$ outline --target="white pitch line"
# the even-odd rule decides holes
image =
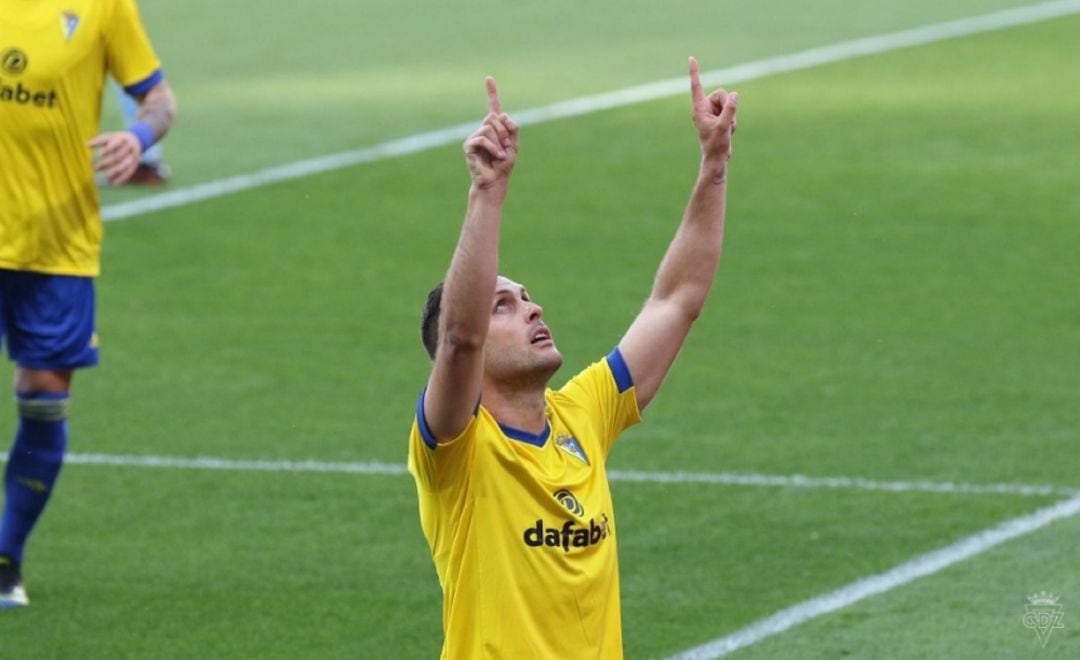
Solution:
[[[629,471],[613,470],[608,472],[609,481],[616,482],[675,484],[701,484],[810,489],[820,488],[871,491],[936,493],[969,495],[1068,496],[1080,494],[1080,489],[1049,485],[999,483],[995,484],[976,484],[956,482],[912,481],[879,481],[856,477],[812,477],[801,475],[768,475],[752,473],[703,473],[679,471]],[[212,457],[189,457],[70,453],[65,458],[65,464],[179,469],[387,475],[407,475],[406,465],[373,461],[343,462],[308,460],[231,459]],[[1,463],[6,457],[0,456]]]
[[[1057,0],[895,32],[855,39],[791,54],[776,56],[703,73],[701,77],[705,86],[729,85],[870,55],[1053,19],[1080,12],[1080,0]],[[275,183],[419,152],[461,141],[476,128],[475,121],[389,141],[370,147],[317,157],[271,167],[104,207],[101,216],[108,221],[128,218],[159,210],[182,206]],[[558,119],[585,115],[686,93],[688,84],[685,77],[678,77],[595,95],[587,96],[514,112],[514,118],[521,125],[534,125]]]
[[[977,484],[957,482],[913,481],[880,481],[857,477],[813,477],[802,475],[770,475],[751,473],[717,473],[621,471],[612,469],[608,474],[610,481],[665,483],[686,483],[818,489],[816,488],[898,492],[911,492],[986,495],[1067,496],[1080,494],[1080,489],[1046,485],[1005,483],[991,484]]]
[[[165,456],[145,456],[98,454],[68,454],[64,460],[65,464],[201,470],[254,471],[272,472],[401,475],[407,474],[407,466],[372,461],[358,462],[332,462],[312,460],[299,460],[229,459],[209,457],[198,457],[192,458]]]
[[[1077,515],[1080,511],[1080,494],[1071,498],[974,534],[957,542],[915,558],[884,572],[860,579],[832,592],[807,600],[769,616],[726,636],[721,637],[673,656],[672,660],[706,660],[718,658],[786,631],[808,621],[938,572],[989,550],[1008,541],[1033,533],[1055,522]]]

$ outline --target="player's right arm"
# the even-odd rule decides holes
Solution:
[[[489,111],[481,127],[466,139],[463,146],[472,181],[464,224],[444,284],[440,308],[438,341],[432,369],[424,399],[424,418],[437,443],[455,439],[469,424],[480,396],[483,375],[484,347],[490,321],[498,272],[498,246],[503,204],[518,151],[518,126],[501,110],[495,80],[486,78]]]
[[[135,98],[139,107],[137,119],[127,130],[101,133],[89,141],[88,147],[96,150],[95,169],[105,174],[111,184],[118,185],[128,180],[135,171],[142,153],[167,133],[176,115],[176,101],[169,84],[165,81],[160,61],[155,53],[140,16],[136,0],[106,0],[98,4],[103,13],[101,37],[105,48],[105,63],[109,72],[128,94]]]
[[[137,97],[138,111],[136,124],[127,130],[104,132],[89,141],[88,146],[98,150],[95,170],[104,172],[111,185],[121,185],[133,175],[145,150],[162,139],[171,127],[176,115],[176,100],[169,84],[163,78],[147,91]]]

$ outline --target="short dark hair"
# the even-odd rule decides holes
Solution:
[[[421,334],[422,342],[431,359],[434,360],[439,339],[438,330],[444,282],[439,282],[429,293],[421,316]]]

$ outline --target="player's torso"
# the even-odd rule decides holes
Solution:
[[[98,268],[98,248],[101,232],[88,140],[98,133],[102,90],[107,66],[103,26],[112,5],[111,0],[0,0],[0,195],[6,202],[0,206],[0,267],[77,275],[95,275]]]
[[[507,427],[493,428],[477,451],[472,480],[472,494],[478,508],[488,508],[513,527],[502,531],[508,543],[523,543],[523,548],[557,548],[560,561],[571,555],[577,560],[592,553],[581,552],[601,542],[572,532],[593,526],[604,526],[606,539],[614,521],[603,456],[597,456],[596,443],[589,439],[589,423],[560,417],[557,413],[548,413],[549,430],[546,434],[532,435]],[[559,541],[555,542],[556,534],[549,534],[553,527],[559,530]]]
[[[105,3],[93,0],[0,0],[0,116],[5,120],[0,129],[10,139],[35,140],[43,133],[54,135],[58,125],[76,124],[80,137],[89,137],[95,131],[100,107],[100,92],[106,69],[101,24]]]
[[[476,447],[460,535],[470,543],[457,549],[463,558],[458,592],[447,606],[465,605],[465,612],[446,612],[453,621],[447,644],[461,643],[462,657],[476,657],[464,649],[475,648],[469,636],[477,633],[493,649],[513,652],[506,657],[597,657],[598,649],[604,649],[610,657],[618,657],[621,649],[615,521],[602,453],[589,420],[549,408],[549,432],[539,437],[499,426],[490,417]],[[468,630],[462,639],[450,639],[463,630]],[[461,621],[462,614],[474,621]]]

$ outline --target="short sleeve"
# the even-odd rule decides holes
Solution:
[[[103,27],[106,47],[107,68],[120,85],[131,94],[138,96],[144,94],[162,79],[161,63],[154,51],[147,35],[134,0],[113,0],[111,4],[112,10]]]
[[[586,411],[589,416],[596,421],[600,443],[606,457],[615,441],[624,430],[641,421],[632,377],[618,348],[615,348],[607,357],[591,365],[573,378],[559,391],[559,395],[567,398]]]
[[[474,433],[477,422],[478,406],[469,424],[457,438],[441,444],[437,443],[424,416],[424,391],[418,398],[416,412],[410,434],[408,466],[418,484],[429,490],[441,490],[451,485],[458,479],[468,474],[472,464],[474,442],[470,442],[469,436]]]

